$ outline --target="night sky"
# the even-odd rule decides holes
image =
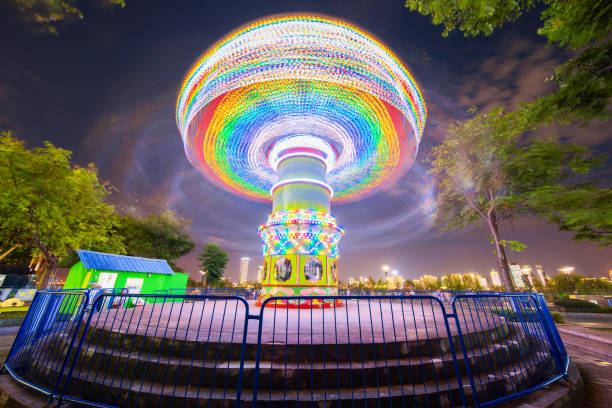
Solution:
[[[98,1],[80,1],[85,20],[59,24],[57,36],[38,32],[6,5],[0,6],[0,129],[11,129],[32,148],[46,140],[74,152],[74,162],[83,165],[92,161],[99,169],[101,178],[112,183],[112,201],[120,211],[136,214],[170,209],[192,221],[191,233],[199,244],[214,240],[230,253],[228,275],[236,281],[241,255],[252,258],[249,278],[254,280],[262,246],[256,230],[271,211],[271,204],[249,201],[216,188],[197,173],[187,161],[175,120],[175,103],[182,77],[200,54],[228,32],[252,20],[272,14],[298,11],[315,12],[345,19],[369,31],[386,44],[407,64],[420,86],[428,106],[427,123],[415,166],[389,191],[350,203],[332,206],[332,213],[347,232],[340,243],[339,279],[363,275],[382,276],[381,265],[386,263],[411,280],[421,275],[472,272],[487,273],[495,264],[495,256],[485,228],[477,227],[442,234],[430,225],[435,207],[435,188],[423,161],[432,146],[440,141],[450,120],[468,118],[467,109],[473,104],[485,110],[502,105],[512,108],[551,90],[545,80],[570,54],[555,47],[546,47],[545,39],[537,35],[538,13],[531,13],[489,37],[465,38],[460,32],[443,39],[440,27],[433,26],[429,19],[403,8],[403,1],[363,0],[335,1],[167,1],[127,0],[125,9],[102,6]],[[570,236],[537,219],[521,219],[502,227],[502,238],[520,240],[528,246],[524,252],[510,254],[510,261],[522,264],[542,264],[549,275],[562,266],[573,265],[579,273],[599,277],[612,268],[612,250],[600,250],[595,243],[575,243]],[[586,144],[596,152],[611,151],[610,124],[595,123],[587,127],[549,127],[538,132],[560,136],[562,140]],[[198,276],[195,257],[199,247],[191,255],[179,261],[194,277]],[[609,167],[599,173],[609,182]]]

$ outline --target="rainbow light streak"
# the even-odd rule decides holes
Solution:
[[[287,254],[318,255],[324,255],[334,258],[338,256],[337,244],[344,233],[343,228],[337,225],[334,217],[329,214],[313,210],[282,210],[269,216],[267,222],[259,227],[259,233],[264,242],[263,251],[264,256]]]
[[[426,107],[417,84],[398,58],[387,48],[367,33],[340,20],[312,15],[290,15],[269,18],[250,24],[229,35],[207,51],[194,65],[185,78],[177,103],[177,122],[189,160],[206,178],[224,189],[253,199],[270,200],[269,191],[278,180],[274,168],[267,156],[271,146],[287,136],[298,135],[314,136],[329,144],[335,155],[324,158],[328,165],[326,179],[334,194],[334,201],[340,202],[362,197],[394,183],[413,164],[426,120]]]

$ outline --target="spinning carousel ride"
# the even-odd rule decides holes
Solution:
[[[370,35],[353,25],[328,17],[302,14],[275,16],[251,23],[226,36],[199,58],[184,78],[177,104],[177,122],[188,159],[205,178],[221,188],[246,198],[273,202],[273,212],[258,230],[263,244],[264,267],[262,289],[257,305],[270,296],[289,296],[293,299],[272,303],[286,307],[332,307],[334,301],[298,299],[294,296],[333,295],[337,293],[338,243],[344,232],[330,212],[330,202],[346,202],[359,199],[390,186],[410,168],[416,156],[426,119],[426,107],[416,82],[399,59],[386,47]]]

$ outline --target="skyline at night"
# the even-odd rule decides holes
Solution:
[[[121,212],[143,215],[151,211],[170,210],[192,221],[191,232],[199,247],[177,262],[199,280],[196,256],[205,242],[214,241],[231,254],[226,276],[237,281],[241,257],[250,257],[253,266],[249,278],[254,280],[258,265],[263,261],[257,228],[270,212],[269,203],[253,201],[223,190],[201,176],[187,160],[175,119],[176,99],[184,75],[198,56],[229,32],[253,20],[272,14],[295,12],[314,12],[349,21],[368,31],[395,52],[415,76],[428,107],[427,122],[413,167],[387,190],[347,203],[332,202],[332,214],[345,230],[338,266],[339,280],[366,275],[382,277],[382,264],[388,264],[405,278],[413,279],[422,275],[472,272],[486,274],[497,265],[486,227],[474,226],[461,231],[439,232],[432,224],[436,203],[435,183],[424,160],[431,148],[441,141],[449,122],[469,118],[468,108],[475,104],[482,112],[502,105],[511,108],[551,91],[545,79],[571,54],[545,45],[545,38],[537,35],[538,12],[532,12],[488,37],[465,38],[461,33],[452,33],[447,39],[441,36],[442,28],[433,25],[430,19],[407,10],[401,1],[381,3],[375,1],[293,2],[290,7],[281,2],[187,3],[179,9],[162,2],[128,1],[124,9],[110,9],[93,5],[83,9],[85,20],[60,24],[58,36],[36,32],[4,5],[0,27],[2,50],[0,57],[0,129],[9,129],[32,148],[46,140],[74,152],[73,162],[83,165],[93,161],[100,173],[100,179],[110,181],[113,202]],[[543,265],[549,276],[565,265],[575,266],[577,273],[593,276],[607,276],[612,264],[610,249],[599,249],[597,243],[572,241],[570,234],[535,218],[520,218],[501,227],[502,238],[521,241],[528,246],[522,253],[508,252],[509,262]],[[609,124],[594,123],[589,126],[549,126],[537,133],[558,135],[561,141],[585,144],[598,154],[610,151]],[[595,174],[600,185],[610,185],[610,161]]]

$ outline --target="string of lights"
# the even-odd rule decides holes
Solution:
[[[263,256],[294,254],[311,255],[324,255],[334,258],[338,257],[338,242],[344,233],[343,228],[337,225],[335,218],[329,214],[313,210],[284,210],[271,214],[268,218],[267,222],[259,227],[259,234],[264,242],[263,249]]]

